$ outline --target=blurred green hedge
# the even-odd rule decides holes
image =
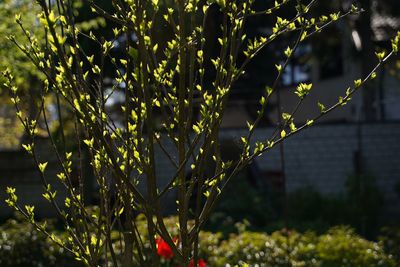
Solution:
[[[79,267],[83,265],[74,260],[73,256],[66,252],[61,248],[53,243],[41,233],[34,229],[32,225],[26,222],[22,222],[14,219],[7,220],[7,222],[0,226],[0,266],[4,267]],[[64,233],[58,233],[62,236]]]
[[[237,265],[241,266],[246,262],[249,266],[270,267],[304,266],[311,267],[353,267],[398,266],[391,255],[386,254],[382,246],[378,243],[368,241],[355,234],[352,229],[345,227],[334,227],[324,234],[319,236],[312,232],[301,234],[297,232],[275,232],[270,235],[262,233],[245,231],[238,234],[231,234],[227,240],[216,240],[218,236],[211,233],[202,233],[201,249],[203,254],[211,266],[233,266]]]
[[[247,231],[245,226],[237,225],[238,232],[226,236],[221,233],[202,232],[200,236],[200,257],[205,259],[208,265],[214,267],[225,266],[245,266],[245,262],[249,266],[284,267],[290,266],[297,267],[301,266],[310,267],[373,267],[377,266],[388,267],[399,266],[392,255],[384,251],[383,243],[371,242],[357,235],[352,229],[343,226],[331,228],[326,234],[318,235],[314,232],[301,233],[294,231],[278,231],[271,234]],[[0,239],[0,267],[20,267],[24,266],[37,267],[54,267],[81,266],[71,255],[59,248],[28,224],[14,220],[9,220],[0,227],[1,234]],[[170,229],[171,234],[177,235],[177,230],[175,224],[176,218],[166,218],[166,222]],[[66,238],[65,233],[58,231],[57,234],[62,238]],[[141,225],[145,221],[139,220]]]

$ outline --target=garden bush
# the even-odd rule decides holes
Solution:
[[[46,236],[38,231],[29,222],[21,222],[14,219],[7,220],[7,222],[0,226],[0,267],[67,267],[71,266],[78,267],[83,265],[76,261],[75,261],[71,254],[64,251],[64,249],[51,242]]]
[[[232,233],[226,238],[222,233],[200,232],[200,245],[199,258],[204,259],[207,265],[215,267],[243,265],[264,267],[296,266],[319,267],[372,267],[379,266],[386,267],[399,266],[391,254],[396,252],[393,250],[385,252],[383,245],[390,243],[389,236],[382,242],[378,243],[366,240],[356,234],[351,228],[341,226],[332,228],[324,234],[318,235],[313,232],[300,233],[295,231],[277,231],[270,234],[248,231],[243,227],[238,227],[239,233]],[[33,266],[53,267],[81,266],[74,258],[53,243],[27,223],[12,219],[0,226],[0,266],[5,267]],[[173,236],[178,234],[175,217],[166,218],[166,223]],[[174,260],[173,255],[172,258],[163,259],[160,263],[172,266]],[[145,231],[145,220],[138,219],[138,229]],[[66,235],[60,231],[58,235],[61,239],[65,239]],[[168,251],[168,246],[165,242],[163,252]],[[117,239],[115,239],[114,248],[119,246]]]
[[[378,238],[386,253],[393,255],[396,261],[400,263],[400,226],[398,225],[396,226],[391,226],[383,227]]]
[[[227,233],[234,231],[236,223],[245,220],[249,221],[251,225],[250,229],[256,231],[264,230],[271,232],[286,227],[302,231],[312,230],[320,234],[337,225],[349,225],[362,235],[372,239],[376,239],[380,226],[378,219],[381,212],[380,208],[383,203],[382,194],[377,187],[374,176],[361,176],[351,175],[347,177],[345,191],[340,194],[323,195],[311,186],[302,187],[287,193],[287,213],[283,212],[285,206],[284,201],[285,196],[281,193],[271,190],[267,192],[250,184],[244,177],[235,177],[227,187],[227,191],[237,193],[223,195],[211,217],[205,230],[220,231]]]
[[[376,238],[379,227],[380,206],[383,202],[382,195],[377,188],[373,177],[364,176],[363,180],[364,186],[362,190],[360,188],[360,177],[354,176],[349,176],[346,182],[346,191],[342,194],[323,195],[311,187],[301,188],[289,194],[288,195],[288,215],[289,227],[303,231],[311,229],[321,233],[333,226],[342,224],[349,225],[364,236],[371,238]]]
[[[334,227],[324,234],[319,236],[312,232],[308,232],[303,234],[296,232],[289,232],[288,236],[285,231],[281,231],[275,232],[269,235],[264,233],[244,231],[238,234],[232,234],[227,240],[214,240],[219,237],[209,233],[202,233],[201,251],[210,266],[233,266],[237,265],[242,266],[246,263],[250,266],[270,267],[291,266],[324,267],[354,267],[397,266],[392,256],[385,253],[382,247],[377,243],[366,240],[354,233],[352,229],[345,227]]]
[[[233,178],[231,182],[227,186],[227,192],[235,192],[235,194],[224,194],[221,198],[206,227],[206,230],[215,231],[221,231],[225,233],[228,233],[235,230],[235,224],[244,220],[244,219],[250,222],[251,226],[257,229],[263,227],[267,224],[272,221],[275,211],[272,206],[271,200],[273,199],[267,195],[263,190],[252,185],[250,183],[243,175],[239,175]]]

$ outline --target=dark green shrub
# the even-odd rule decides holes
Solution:
[[[351,267],[396,266],[391,256],[386,254],[381,246],[377,243],[366,240],[355,234],[352,229],[345,227],[335,227],[328,231],[328,233],[319,237],[318,244],[316,245],[317,255],[322,267]]]
[[[379,227],[378,219],[380,215],[380,208],[383,202],[382,195],[377,187],[374,177],[366,175],[350,175],[346,181],[344,194],[327,195],[323,195],[311,187],[304,187],[288,194],[288,216],[289,226],[298,230],[303,231],[311,229],[321,233],[335,225],[350,225],[364,236],[369,238],[376,237],[377,231]]]
[[[389,242],[389,237],[378,243],[368,241],[355,234],[353,230],[347,227],[336,227],[331,229],[323,235],[318,235],[313,232],[300,233],[295,231],[277,231],[271,234],[247,231],[245,225],[237,226],[239,233],[231,234],[226,237],[221,233],[201,232],[199,237],[200,245],[199,257],[206,260],[207,266],[220,267],[242,265],[246,262],[249,266],[270,267],[285,267],[289,266],[298,267],[302,266],[307,267],[396,267],[395,259],[391,255],[399,246]],[[0,241],[0,267],[80,267],[80,263],[75,261],[69,254],[51,243],[28,224],[19,222],[15,220],[10,220],[0,227],[1,232]],[[176,225],[177,220],[176,216],[164,219],[172,236],[179,237]],[[145,231],[145,221],[138,218],[138,231]],[[115,239],[114,244],[117,251],[123,249],[123,245]],[[385,252],[384,247],[390,252]],[[62,231],[59,236],[63,236]]]
[[[243,172],[232,179],[226,188],[226,193],[222,197],[210,219],[206,229],[212,231],[222,231],[226,233],[232,232],[236,230],[235,223],[245,220],[250,222],[251,226],[255,228],[263,227],[271,221],[274,211],[272,208],[270,198],[267,198],[267,194],[258,188],[257,188],[250,183],[247,176]]]
[[[69,254],[49,240],[42,234],[33,228],[32,225],[26,222],[20,222],[11,218],[4,224],[0,226],[0,267],[67,267],[71,266],[75,267],[82,266]]]
[[[400,263],[400,227],[398,226],[393,226],[389,227],[383,227],[379,236],[379,240],[384,249],[386,253],[391,254],[398,263]]]
[[[232,234],[227,240],[222,240],[217,236],[213,239],[211,234],[205,235],[201,242],[202,250],[210,266],[234,266],[237,264],[240,266],[245,263],[251,266],[280,267],[294,266],[317,267],[374,267],[378,266],[387,267],[394,267],[396,265],[392,257],[384,252],[383,248],[377,243],[368,241],[355,234],[354,231],[346,227],[336,227],[329,230],[325,235],[318,236],[314,233],[310,232],[303,234],[296,232],[290,232],[288,236],[285,232],[275,232],[270,235],[263,233],[245,231],[239,234]]]
[[[321,233],[326,231],[333,225],[342,224],[346,224],[347,213],[346,204],[344,198],[340,196],[324,196],[311,187],[306,187],[296,190],[288,195],[288,216],[289,226],[300,231],[313,230]]]
[[[376,181],[374,177],[369,175],[350,175],[346,182],[346,201],[349,214],[349,223],[364,235],[369,237],[376,236],[379,229],[378,220],[383,202],[383,197],[376,184]]]

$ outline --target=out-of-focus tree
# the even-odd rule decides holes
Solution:
[[[27,38],[31,38],[32,42],[36,42],[40,46],[45,47],[48,41],[45,37],[47,34],[41,26],[37,15],[39,11],[38,5],[34,1],[24,0],[15,1],[11,0],[5,0],[0,2],[0,71],[4,71],[11,65],[14,73],[17,73],[14,86],[18,88],[20,94],[22,112],[26,113],[29,119],[34,120],[40,104],[38,100],[42,84],[38,81],[43,79],[43,75],[32,62],[29,58],[15,43],[20,43]],[[0,76],[0,149],[12,149],[18,147],[23,137],[24,131],[20,124],[15,117],[13,104],[10,100],[9,93],[4,86],[5,81],[4,76]],[[110,36],[112,33],[112,24],[106,24],[104,18],[97,16],[93,16],[89,7],[81,2],[73,2],[76,19],[76,25],[83,33],[90,34],[97,36]],[[67,136],[74,132],[73,126],[74,122],[71,117],[69,112],[65,105],[64,101],[54,94],[49,93],[47,96],[47,108],[49,112],[52,127],[51,131],[59,138],[62,134],[59,132],[64,131]],[[86,51],[90,51],[92,54],[101,53],[101,48],[95,46],[86,40],[80,42]],[[21,26],[15,22],[14,18],[17,12],[24,14],[23,23],[26,31],[30,32],[30,36],[22,34]],[[107,4],[107,1],[98,1],[107,11],[113,8]],[[45,126],[39,122],[39,133],[46,135],[44,130]],[[60,124],[59,117],[62,117],[63,125]],[[55,4],[54,9],[59,9]]]
[[[43,29],[39,26],[36,16],[38,9],[33,1],[25,0],[16,1],[8,0],[0,1],[0,69],[3,70],[10,66],[18,73],[18,77],[15,77],[15,85],[21,92],[21,103],[25,108],[26,112],[32,114],[37,110],[36,106],[37,94],[39,83],[37,82],[40,77],[40,73],[22,51],[9,40],[10,36],[19,42],[27,37],[20,34],[19,25],[15,23],[14,19],[15,11],[20,9],[25,15],[24,20],[26,21],[26,25],[30,25],[29,29],[36,37],[35,42],[41,42],[44,33]],[[9,149],[19,144],[19,139],[23,134],[23,130],[20,126],[15,117],[11,115],[13,112],[13,107],[9,97],[8,92],[3,85],[5,81],[3,75],[0,78],[0,148],[5,149]]]
[[[42,42],[41,37],[43,37],[43,29],[39,28],[39,24],[36,17],[37,11],[37,6],[32,1],[24,0],[17,1],[5,0],[0,2],[0,68],[4,69],[8,66],[12,65],[14,70],[20,74],[16,78],[16,85],[22,89],[27,89],[32,86],[31,82],[40,75],[38,71],[24,53],[9,40],[10,36],[11,36],[17,40],[22,40],[27,38],[20,33],[19,25],[15,23],[14,18],[15,14],[15,10],[20,10],[25,14],[24,19],[27,25],[31,25],[29,30],[37,36],[36,42]],[[3,84],[4,82],[4,78],[0,77],[2,81],[0,88],[1,95],[8,94],[4,88]],[[9,98],[2,97],[0,101],[9,101]]]

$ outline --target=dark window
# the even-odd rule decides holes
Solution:
[[[299,46],[294,53],[283,74],[282,75],[282,82],[283,86],[290,86],[295,85],[302,82],[307,82],[311,80],[311,66],[309,60],[311,56],[312,49],[310,44],[304,43]]]
[[[328,29],[320,34],[320,37],[315,40],[313,44],[315,54],[319,62],[319,78],[320,80],[332,78],[343,75],[343,52],[341,36],[339,29],[337,28]]]
[[[336,46],[327,47],[327,50],[325,56],[323,56],[320,60],[320,79],[327,79],[332,78],[343,75],[343,63],[341,53],[341,45],[334,45]]]

